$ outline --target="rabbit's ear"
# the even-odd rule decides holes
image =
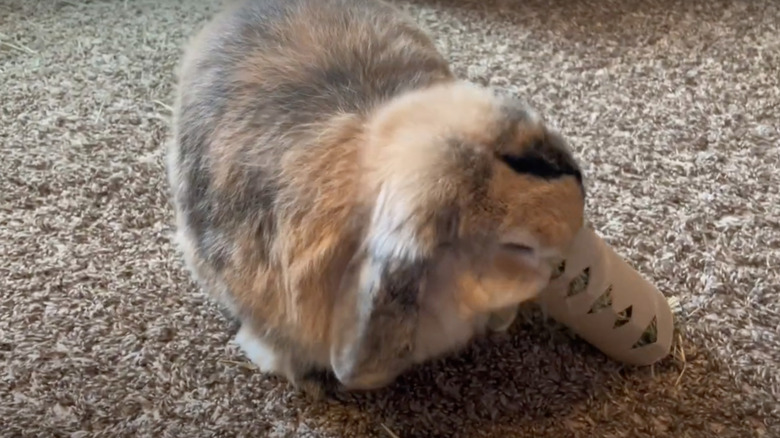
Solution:
[[[334,372],[342,384],[351,389],[370,389],[386,385],[412,364],[418,323],[419,298],[440,243],[453,234],[454,214],[443,209],[432,211],[428,208],[415,208],[403,201],[395,202],[390,190],[382,189],[364,243],[343,281],[342,297],[334,312],[334,326],[331,361]]]

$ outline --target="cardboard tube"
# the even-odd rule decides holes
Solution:
[[[671,308],[664,295],[625,261],[590,228],[584,226],[577,236],[565,261],[565,269],[557,278],[553,278],[547,288],[535,299],[550,316],[613,359],[631,365],[650,365],[666,357],[671,349],[673,334],[673,317]],[[655,319],[655,341],[644,345],[636,346]],[[574,281],[582,283],[585,271],[589,273],[586,286],[580,292],[571,287]],[[602,303],[607,303],[606,307],[600,308]]]

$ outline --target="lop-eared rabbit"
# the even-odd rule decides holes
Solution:
[[[581,173],[565,141],[523,102],[456,78],[428,36],[400,11],[380,0],[242,0],[233,2],[201,29],[187,47],[180,69],[168,171],[176,217],[178,245],[192,277],[242,325],[235,339],[250,360],[264,372],[283,376],[300,388],[307,388],[312,375],[325,372],[335,376],[345,390],[368,390],[386,386],[412,366],[465,347],[476,335],[511,324],[517,304],[535,297],[550,279],[550,260],[560,256],[583,223],[584,193]]]

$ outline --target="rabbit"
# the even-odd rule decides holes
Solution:
[[[549,282],[551,260],[565,252],[583,221],[585,197],[582,173],[566,140],[524,101],[457,78],[426,32],[401,10],[380,0],[238,0],[230,3],[198,31],[184,49],[178,72],[172,131],[166,163],[174,213],[177,250],[195,282],[241,325],[234,341],[261,372],[279,376],[301,389],[319,388],[318,373],[327,373],[346,391],[384,388],[414,366],[459,351],[490,329],[506,329],[518,304],[534,298]]]

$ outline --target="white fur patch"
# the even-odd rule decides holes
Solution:
[[[375,209],[372,216],[372,231],[369,244],[376,256],[392,259],[400,259],[405,260],[418,258],[419,249],[415,242],[414,228],[408,224],[411,220],[412,213],[408,211],[409,203],[401,199],[393,199],[401,196],[386,185],[382,188],[377,197]]]
[[[277,355],[272,348],[259,338],[253,334],[247,326],[242,326],[236,336],[235,341],[247,357],[259,368],[261,372],[270,373],[276,371],[278,364]]]

